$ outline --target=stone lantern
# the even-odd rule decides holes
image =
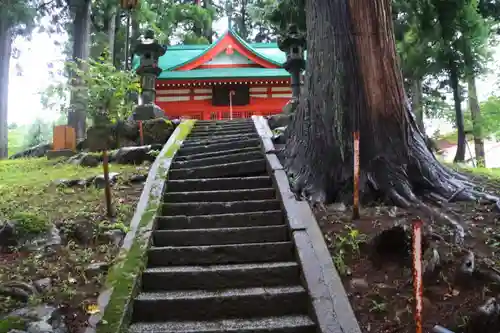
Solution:
[[[166,51],[166,47],[160,45],[154,37],[154,33],[152,30],[148,30],[145,34],[140,44],[137,45],[134,51],[140,58],[140,63],[138,68],[136,71],[140,77],[141,93],[139,105],[135,108],[133,116],[135,120],[146,120],[164,116],[163,111],[155,104],[156,88],[156,79],[162,71],[158,66],[158,60]]]
[[[286,60],[283,66],[291,75],[291,82],[293,102],[297,102],[300,94],[301,86],[301,74],[305,67],[304,53],[306,45],[306,39],[304,34],[299,31],[295,24],[290,25],[286,34],[278,40],[278,45],[280,50],[286,53]]]

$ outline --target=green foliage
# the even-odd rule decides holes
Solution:
[[[10,316],[0,320],[0,333],[7,333],[13,330],[21,330],[21,331],[25,329],[25,322],[22,318],[18,317]]]
[[[500,97],[496,96],[491,96],[485,101],[480,104],[481,112],[481,125],[483,133],[486,137],[491,137],[496,139],[500,139]]]
[[[52,108],[63,105],[62,110],[68,112],[68,108],[64,106],[70,93],[76,94],[80,94],[86,98],[88,105],[88,115],[94,122],[98,121],[104,117],[111,121],[115,121],[119,119],[123,119],[130,115],[132,110],[132,103],[128,97],[129,94],[133,92],[138,93],[140,88],[138,78],[134,72],[118,70],[111,63],[101,59],[97,61],[91,59],[79,65],[74,62],[68,62],[67,67],[75,73],[75,78],[80,84],[72,86],[71,82],[66,82],[50,85],[41,95],[42,104],[47,108]]]
[[[48,231],[50,228],[50,222],[46,218],[39,214],[30,212],[17,212],[10,218],[16,222],[16,230],[20,236],[35,235]]]

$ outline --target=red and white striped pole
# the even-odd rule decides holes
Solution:
[[[359,143],[360,139],[360,135],[358,130],[353,133],[354,143],[354,147],[353,151],[354,159],[353,182],[353,205],[352,220],[356,220],[360,218],[359,197],[359,188],[360,166],[360,158],[359,153],[360,145]]]
[[[422,262],[422,228],[423,222],[419,219],[413,221],[412,230],[413,228],[413,280],[414,284],[415,304],[415,311],[414,315],[415,321],[416,333],[422,333],[422,322],[423,300],[423,284],[422,277],[423,273]]]

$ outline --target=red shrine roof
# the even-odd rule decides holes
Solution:
[[[278,48],[277,43],[247,43],[232,30],[229,30],[216,41],[210,45],[179,45],[169,46],[167,52],[159,60],[159,67],[164,71],[159,75],[158,80],[183,80],[235,78],[268,78],[287,79],[291,76],[287,71],[281,68],[282,63],[286,61],[286,55]],[[138,58],[133,62],[137,66]]]

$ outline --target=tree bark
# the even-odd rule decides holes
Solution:
[[[422,79],[414,79],[412,83],[413,87],[412,88],[412,106],[416,119],[417,124],[421,132],[425,135],[425,128],[423,119],[424,111],[422,102],[423,98],[422,83]]]
[[[458,240],[463,239],[463,228],[451,218],[438,213],[421,199],[460,200],[474,199],[478,194],[467,182],[465,177],[440,164],[426,145],[424,137],[418,128],[403,88],[403,81],[396,54],[391,15],[391,0],[350,0],[346,1],[308,0],[306,4],[308,47],[307,70],[304,91],[297,110],[285,134],[286,144],[281,154],[284,167],[291,179],[293,189],[300,195],[314,202],[341,201],[352,203],[353,173],[353,131],[360,129],[360,183],[361,200],[366,201],[383,198],[403,207],[420,209],[451,224],[456,228]]]
[[[9,82],[10,62],[12,43],[12,38],[9,27],[6,20],[0,20],[0,159],[8,158],[8,90]]]
[[[72,56],[73,60],[80,63],[79,66],[85,66],[80,61],[87,61],[89,57],[90,47],[90,24],[91,0],[82,0],[74,7],[73,40],[73,52]],[[70,101],[71,109],[68,115],[68,125],[74,128],[75,130],[77,140],[85,138],[86,126],[86,108],[87,110],[86,98],[84,90],[79,88],[77,93],[75,90],[72,92]],[[82,83],[77,78],[73,78],[72,84],[79,87]]]
[[[120,47],[120,43],[117,37],[121,28],[121,13],[119,9],[117,9],[115,17],[115,30],[114,34],[115,38],[113,42],[113,51],[112,55],[113,59],[113,65],[117,68],[122,68],[120,58],[120,52],[119,54]]]
[[[107,31],[108,49],[109,59],[113,62],[115,51],[114,51],[116,35],[116,24],[117,10],[116,6],[111,6],[108,13],[107,21]]]
[[[483,137],[481,118],[481,113],[479,104],[477,94],[476,84],[474,75],[468,75],[467,80],[468,86],[468,90],[469,106],[471,114],[473,129],[475,152],[476,162],[478,166],[485,166],[485,151]]]
[[[205,29],[204,33],[206,38],[211,45],[213,41],[213,26],[212,28],[213,23],[214,22],[210,21],[210,25]],[[208,10],[212,10],[213,7],[212,0],[205,0],[203,3],[203,7]]]
[[[465,133],[463,112],[461,105],[461,97],[460,86],[459,81],[458,70],[454,61],[451,58],[449,62],[450,80],[451,86],[453,93],[455,113],[456,118],[457,136],[457,149],[455,157],[453,162],[464,162],[465,160],[466,137]]]

